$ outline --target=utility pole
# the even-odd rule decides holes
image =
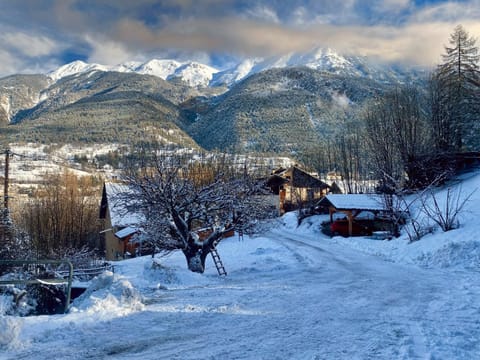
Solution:
[[[0,229],[1,238],[0,240],[2,244],[6,244],[8,242],[10,235],[9,227],[10,223],[9,214],[9,197],[8,193],[9,185],[9,162],[11,154],[10,150],[6,148],[5,153],[5,158],[4,181],[4,207],[2,212],[0,222],[1,220]]]
[[[9,208],[9,198],[8,194],[9,182],[9,166],[10,150],[6,148],[5,153],[5,161],[4,182],[4,212],[7,213]]]

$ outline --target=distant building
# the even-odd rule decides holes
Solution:
[[[274,171],[267,181],[267,185],[271,191],[279,196],[279,208],[280,214],[300,208],[308,204],[313,204],[329,192],[330,186],[321,180],[316,175],[308,173],[295,165],[287,169],[282,168]]]
[[[115,183],[105,183],[103,187],[99,218],[101,219],[103,226],[102,234],[105,246],[105,256],[106,260],[119,260],[134,254],[137,244],[131,239],[140,232],[139,225],[144,217],[140,214],[134,214],[126,212],[122,202],[127,201],[118,195],[128,193],[129,189],[126,185]]]

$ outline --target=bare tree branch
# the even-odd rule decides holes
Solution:
[[[204,272],[205,258],[215,244],[222,239],[225,233],[234,230],[248,231],[256,220],[270,216],[269,206],[262,196],[258,196],[258,185],[254,178],[247,170],[247,163],[240,167],[229,163],[225,156],[201,157],[195,160],[190,156],[161,153],[156,153],[150,162],[146,159],[142,159],[143,166],[139,169],[134,166],[128,167],[125,171],[123,178],[129,190],[123,194],[124,199],[123,203],[126,210],[140,212],[144,219],[142,226],[145,232],[161,253],[177,250],[184,251],[190,271]],[[199,237],[199,229],[206,229],[207,236]]]
[[[429,188],[429,196],[422,199],[422,209],[426,216],[433,221],[445,232],[458,228],[460,224],[459,217],[463,210],[466,204],[470,199],[476,190],[475,190],[464,196],[461,185],[457,189],[448,188],[445,201],[442,205],[437,196],[433,190]]]

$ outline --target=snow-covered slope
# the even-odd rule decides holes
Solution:
[[[207,65],[201,64],[197,62],[187,62],[176,68],[173,74],[169,75],[167,79],[179,78],[191,86],[200,86],[204,87],[209,86],[211,80],[214,74],[218,72],[218,70],[214,68]]]
[[[0,123],[10,123],[17,113],[26,109],[32,108],[44,99],[44,89],[51,85],[51,81],[46,75],[14,75],[0,79]]]
[[[263,61],[263,59],[257,58],[251,59],[246,59],[242,61],[232,68],[214,74],[212,79],[211,86],[231,85],[254,73],[253,68],[254,70],[255,66]]]
[[[11,104],[10,97],[6,95],[2,95],[4,96],[0,96],[0,111],[3,110],[5,114],[5,119],[6,117],[7,122],[10,122],[10,116]]]
[[[157,59],[153,59],[140,65],[133,69],[133,71],[143,74],[151,75],[159,77],[165,80],[170,76],[175,73],[175,71],[183,64],[177,61],[165,59],[161,60]]]
[[[76,61],[72,62],[62,66],[55,70],[50,72],[47,74],[52,80],[57,81],[62,78],[68,76],[80,73],[88,72],[94,70],[105,71],[109,71],[114,70],[110,67],[98,64],[89,64],[79,60]]]

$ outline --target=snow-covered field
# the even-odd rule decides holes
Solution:
[[[380,241],[367,238],[330,238],[320,233],[319,226],[326,216],[310,217],[297,229],[294,214],[288,214],[278,221],[263,235],[241,241],[236,237],[225,240],[217,247],[228,272],[228,277],[219,277],[210,258],[204,275],[188,272],[183,255],[176,253],[156,260],[162,265],[152,266],[151,256],[116,263],[115,274],[107,273],[93,281],[86,293],[75,301],[69,314],[20,318],[0,315],[0,359],[319,359],[480,359],[480,221],[480,191],[476,191],[467,205],[460,228],[446,233],[438,231],[414,243],[408,243],[406,234],[390,241]],[[462,189],[466,194],[480,186],[480,174],[464,178]]]
[[[85,157],[91,162],[96,155],[104,155],[117,150],[121,149],[121,145],[115,144],[96,144],[93,146],[79,146],[50,144],[49,146],[30,143],[26,144],[22,144],[10,143],[9,147],[13,155],[10,161],[10,182],[19,186],[31,186],[42,182],[46,174],[60,174],[67,170],[77,176],[85,176],[92,175],[91,171],[80,170],[81,166],[74,161],[75,156]],[[104,168],[103,171],[96,172],[110,178],[117,174]]]

